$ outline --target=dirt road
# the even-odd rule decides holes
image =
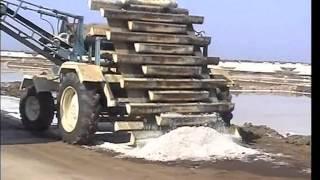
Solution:
[[[295,168],[279,167],[276,169],[269,164],[265,163],[258,164],[242,163],[234,161],[226,162],[221,162],[214,165],[211,164],[199,166],[194,165],[190,166],[154,163],[145,162],[145,161],[114,158],[112,154],[107,153],[103,153],[87,150],[81,147],[67,145],[59,141],[56,130],[52,130],[42,134],[32,134],[25,131],[17,120],[10,117],[1,112],[1,179],[6,180],[38,180],[42,179],[49,180],[104,180],[108,179],[117,180],[127,179],[132,180],[141,180],[145,179],[160,180],[185,180],[202,179],[200,180],[225,179],[230,180],[235,179],[239,180],[256,179],[311,179],[310,175],[301,173]]]

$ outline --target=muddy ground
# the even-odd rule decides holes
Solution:
[[[42,133],[33,133],[25,131],[18,119],[7,116],[5,112],[1,112],[1,179],[11,180],[18,179],[30,180],[35,179],[57,180],[62,179],[91,180],[113,179],[117,180],[128,179],[136,180],[147,179],[159,180],[170,179],[180,180],[197,179],[227,179],[225,180],[234,179],[244,180],[251,179],[311,179],[310,172],[310,146],[287,143],[285,139],[265,136],[257,138],[258,134],[253,129],[260,131],[261,127],[246,127],[251,129],[243,129],[244,133],[253,132],[255,139],[245,146],[260,148],[273,153],[283,153],[284,157],[277,157],[275,162],[256,161],[254,162],[244,162],[232,160],[213,162],[193,162],[187,161],[164,163],[156,163],[133,159],[123,159],[115,158],[115,154],[106,152],[101,152],[89,150],[79,146],[74,146],[65,144],[60,141],[59,133],[57,127],[52,127],[49,131]]]
[[[169,179],[228,179],[237,179],[241,180],[252,179],[311,179],[311,143],[310,136],[292,136],[284,137],[274,130],[265,126],[257,126],[250,124],[245,124],[238,128],[239,132],[243,139],[243,145],[253,148],[259,149],[269,153],[278,154],[279,156],[273,158],[274,162],[258,161],[243,162],[234,160],[230,160],[214,162],[196,162],[184,161],[164,163],[157,163],[134,159],[122,159],[116,158],[114,153],[89,150],[79,146],[73,146],[65,144],[60,141],[59,132],[57,127],[51,127],[49,131],[42,133],[31,133],[24,130],[19,120],[9,116],[5,112],[1,111],[1,179],[11,180],[16,179],[47,179],[45,180],[68,179],[84,180],[91,179],[95,180],[104,179],[153,179],[158,180]],[[8,95],[18,97],[22,94],[18,90],[19,82],[14,83],[1,83],[1,95]]]

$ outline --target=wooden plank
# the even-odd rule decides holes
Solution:
[[[144,53],[163,54],[169,54],[188,55],[192,55],[194,52],[194,46],[192,45],[180,45],[164,44],[160,44],[142,43],[135,43],[134,45],[136,53]]]
[[[90,10],[100,10],[102,7],[102,9],[109,8],[121,9],[122,5],[123,6],[125,5],[120,1],[115,1],[99,0],[88,0],[88,6]]]
[[[122,75],[114,74],[105,74],[104,76],[107,83],[120,83],[123,78],[123,76]]]
[[[142,122],[131,122],[133,121],[129,122],[119,121],[117,122],[115,122],[114,126],[114,130],[115,132],[122,131],[141,130],[145,129],[144,128],[144,123]]]
[[[145,103],[149,101],[147,98],[143,97],[138,97],[136,98],[118,98],[117,100],[118,104],[133,103]]]
[[[205,100],[209,98],[209,92],[207,91],[149,91],[149,97],[151,101],[166,102],[174,101],[178,102],[178,101],[182,102],[183,101],[187,102],[192,101],[200,101]]]
[[[180,126],[192,126],[203,125],[207,124],[212,123],[217,119],[217,115],[215,114],[209,114],[195,115],[191,115],[175,114],[169,113],[167,114],[161,114],[160,116],[156,116],[157,125],[161,126],[165,126],[174,125],[179,127]]]
[[[221,60],[217,57],[208,59],[204,57],[196,56],[188,56],[168,55],[162,55],[142,54],[132,54],[116,53],[118,54],[113,54],[113,59],[116,63],[120,63],[120,64],[124,63],[131,64],[140,64],[161,65],[201,65],[216,64]]]
[[[125,8],[128,10],[137,11],[155,12],[156,13],[164,13],[181,14],[188,15],[189,13],[190,12],[186,9],[182,8],[162,7],[161,6],[143,5],[136,5],[132,4],[128,6],[130,7]]]
[[[208,89],[215,88],[221,86],[225,86],[227,82],[223,79],[165,79],[143,78],[124,78],[120,83],[122,88],[135,89]]]
[[[108,25],[104,24],[96,24],[98,25],[93,25],[88,29],[90,29],[88,35],[93,36],[105,36],[107,31],[110,31],[110,27]]]
[[[108,40],[114,41],[131,42],[137,42],[156,43],[177,44],[190,44],[202,46],[206,46],[210,44],[212,38],[208,37],[198,37],[194,35],[184,35],[164,34],[149,33],[137,32],[128,32],[106,31],[106,35]]]
[[[128,23],[128,27],[130,31],[139,32],[146,32],[165,33],[173,33],[180,34],[178,33],[185,34],[187,33],[187,25],[180,24],[176,24],[158,23],[149,22],[137,21],[129,21]]]
[[[182,76],[195,77],[199,77],[202,73],[202,67],[198,66],[177,66],[159,65],[144,65],[143,67],[142,65],[142,70],[145,75],[152,76]]]
[[[156,22],[172,23],[183,24],[202,24],[204,21],[204,17],[198,16],[190,16],[178,14],[172,14],[154,13],[150,13],[135,11],[128,11],[113,9],[101,9],[101,15],[108,18],[112,19],[131,20],[147,21]]]
[[[109,83],[105,83],[104,88],[104,94],[107,99],[107,107],[115,107],[117,105],[116,100],[113,94]]]
[[[233,110],[234,108],[234,103],[220,102],[218,103],[174,103],[170,104],[158,103],[131,103],[126,105],[126,109],[128,114],[155,114],[172,112],[173,113],[202,113],[223,112],[228,112]]]
[[[92,10],[100,10],[101,8],[104,9],[108,8],[119,9],[125,8],[126,10],[139,11],[153,12],[160,13],[166,13],[179,14],[183,14],[188,15],[189,13],[189,11],[188,10],[183,8],[167,7],[157,6],[151,5],[127,4],[120,2],[115,1],[115,2],[106,1],[98,0],[89,0],[88,3],[89,8]]]
[[[145,5],[151,5],[163,7],[177,7],[177,5],[176,0],[123,0],[121,1],[126,3],[124,4],[128,4]]]

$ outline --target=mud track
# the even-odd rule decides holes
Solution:
[[[117,180],[128,179],[137,180],[146,179],[161,180],[170,179],[174,180],[213,179],[236,179],[240,180],[255,179],[266,179],[270,180],[281,179],[311,179],[309,174],[299,172],[306,162],[308,165],[308,158],[301,162],[299,161],[290,166],[276,166],[273,164],[265,162],[246,163],[237,161],[225,161],[213,163],[201,162],[193,162],[153,163],[140,160],[124,159],[115,158],[113,154],[104,152],[104,153],[88,150],[81,147],[68,145],[61,142],[56,128],[52,128],[48,132],[33,134],[24,130],[20,123],[17,119],[7,116],[5,112],[1,112],[1,179],[9,180],[22,179],[28,180],[35,179],[58,180],[70,179],[83,180],[100,180],[110,179]]]

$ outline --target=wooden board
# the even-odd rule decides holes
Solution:
[[[177,76],[194,77],[198,77],[201,75],[202,71],[202,67],[198,66],[177,66],[159,65],[143,65],[142,68],[143,73],[148,76]]]
[[[209,123],[213,123],[217,118],[217,115],[213,114],[194,115],[173,114],[172,114],[168,113],[169,114],[161,114],[160,116],[156,116],[156,120],[158,125],[161,126],[165,126],[174,125],[179,127],[180,126],[189,126],[204,125]]]
[[[146,32],[165,33],[184,34],[188,33],[187,32],[187,25],[179,24],[158,23],[139,21],[129,21],[128,23],[128,27],[130,31],[139,32]]]
[[[208,89],[215,88],[221,86],[226,85],[226,81],[222,79],[165,79],[143,78],[124,78],[120,83],[122,88],[135,89]]]
[[[104,24],[105,25],[94,25],[89,28],[90,29],[88,35],[93,36],[105,36],[107,31],[110,31],[110,27],[109,26]]]
[[[200,113],[221,112],[228,112],[234,109],[234,104],[230,103],[224,103],[220,102],[222,103],[171,103],[173,104],[166,103],[168,104],[160,103],[131,103],[126,105],[126,109],[128,114],[151,114],[166,113],[170,112],[177,113]]]
[[[164,44],[160,44],[142,43],[135,43],[134,45],[136,53],[144,53],[163,54],[169,54],[186,55],[190,55],[194,54],[194,46],[192,45],[182,45]]]
[[[150,5],[164,7],[177,7],[177,5],[176,0],[123,0],[121,1],[126,3],[124,4],[128,4],[145,5]]]
[[[106,35],[108,40],[114,41],[119,42],[117,41],[128,42],[137,42],[156,43],[177,44],[190,44],[202,46],[205,46],[211,43],[211,38],[209,37],[198,37],[194,35],[181,35],[165,34],[153,33],[133,32],[106,31]]]
[[[200,101],[207,100],[209,97],[209,92],[207,91],[149,91],[149,97],[151,101],[164,102],[175,102],[173,101],[180,102]]]
[[[162,55],[142,54],[132,54],[116,53],[118,54],[113,54],[113,59],[116,63],[120,63],[120,64],[124,63],[129,64],[140,64],[161,65],[201,65],[218,64],[219,60],[221,60],[217,57],[212,57],[208,58],[197,56],[189,56],[169,55]]]
[[[204,18],[199,16],[190,16],[178,14],[172,14],[154,13],[150,13],[135,11],[128,11],[113,9],[101,9],[101,15],[108,18],[112,19],[131,20],[147,21],[156,22],[172,23],[183,24],[202,24],[204,20]]]
[[[189,13],[190,12],[186,9],[173,7],[169,7],[159,6],[150,5],[142,4],[144,5],[138,4],[127,4],[119,2],[110,2],[103,0],[89,0],[88,3],[89,8],[92,10],[97,10],[109,8],[120,9],[124,8],[128,10],[137,11],[143,11],[150,12],[163,13],[182,14],[188,15]]]
[[[115,132],[120,131],[124,131],[139,130],[143,130],[144,128],[144,123],[142,122],[128,122],[118,121],[120,122],[115,122],[114,126],[114,130]]]
[[[128,10],[137,11],[153,12],[158,13],[164,13],[181,14],[188,15],[189,13],[190,12],[186,9],[182,8],[164,7],[159,6],[145,5],[136,5],[132,4],[125,8]]]

